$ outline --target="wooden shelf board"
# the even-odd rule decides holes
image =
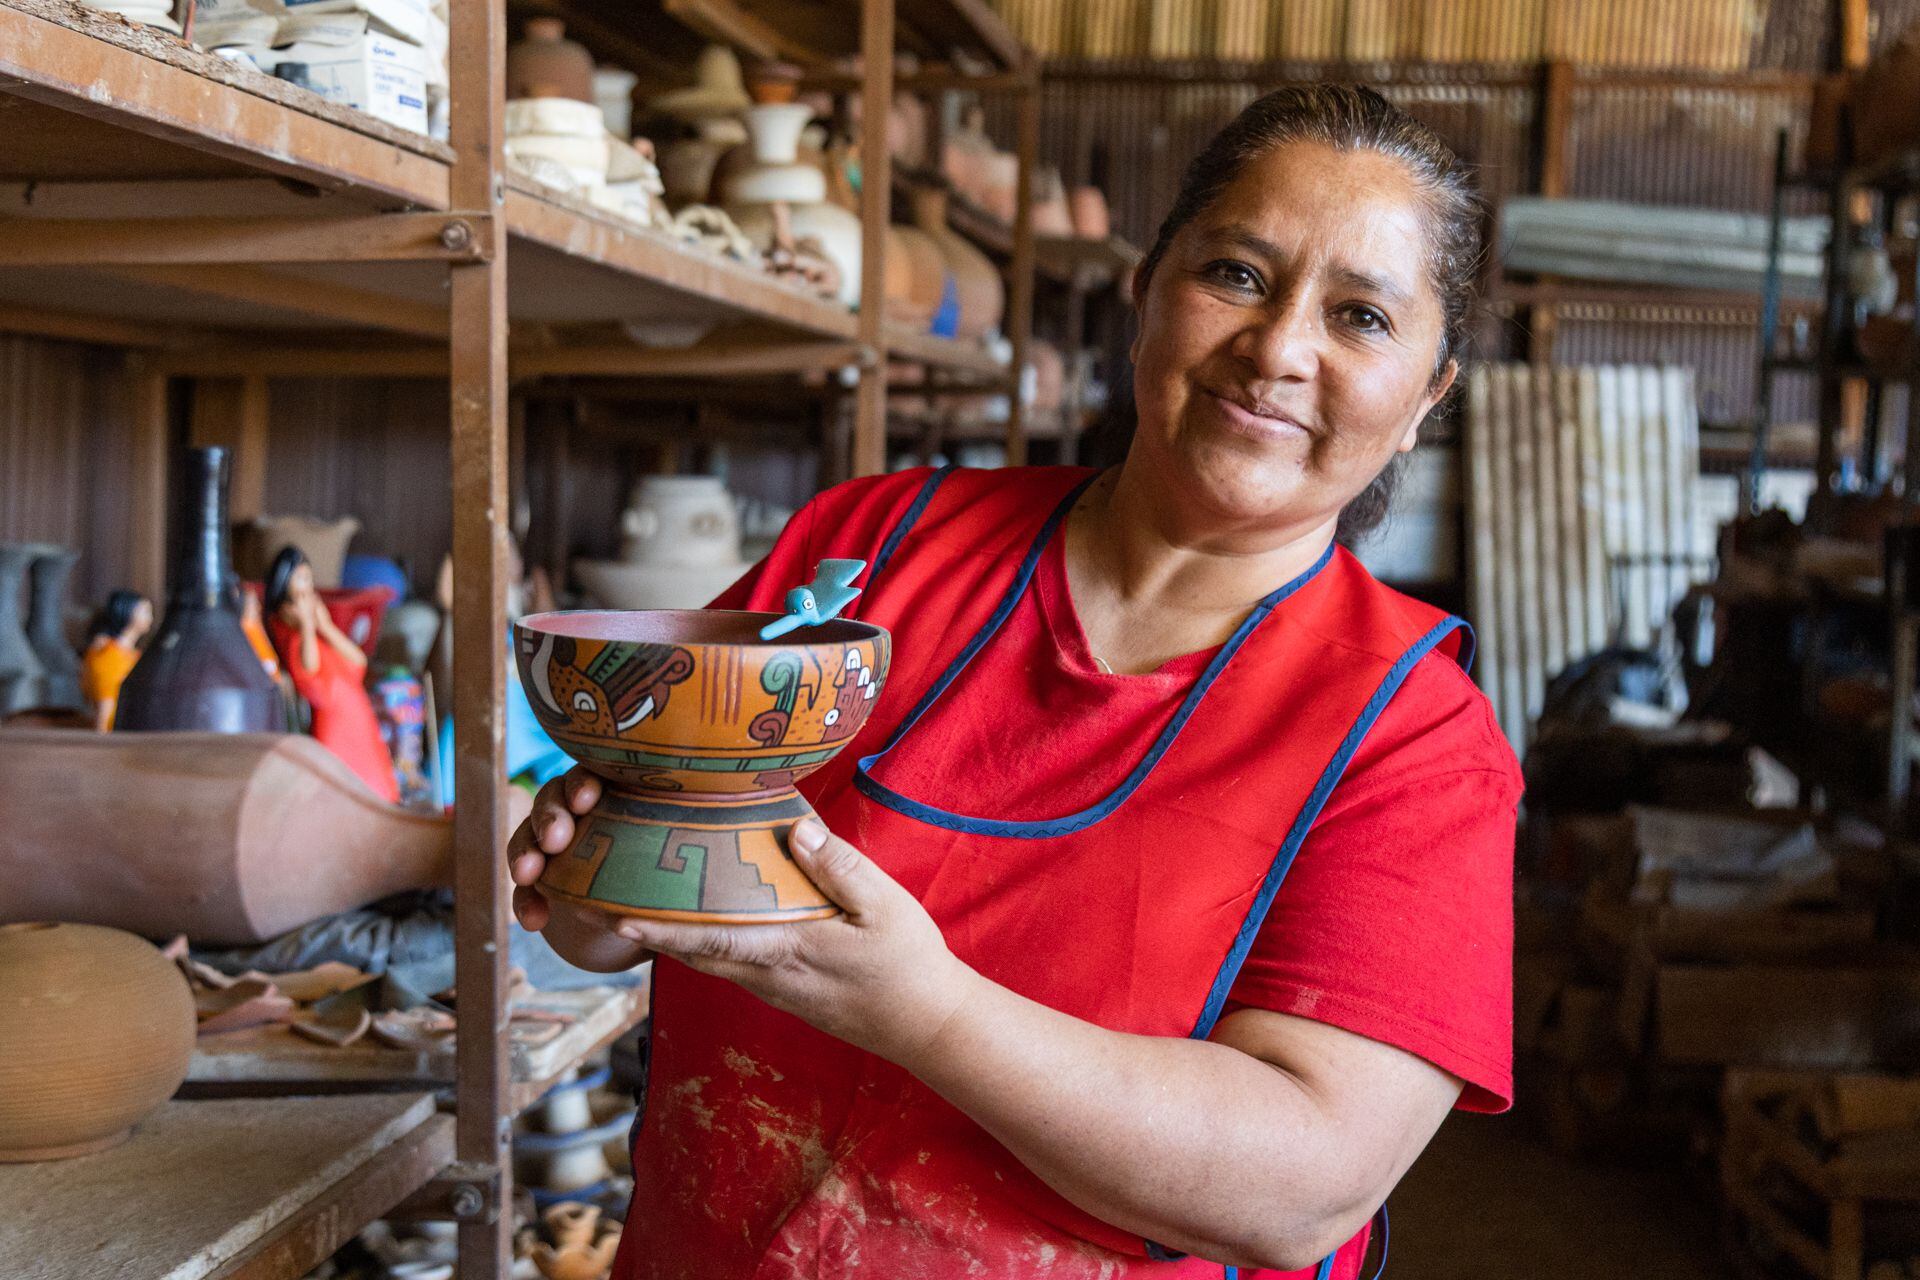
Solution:
[[[167,1103],[138,1127],[130,1139],[107,1152],[66,1160],[0,1167],[0,1274],[36,1280],[182,1280],[276,1274],[276,1268],[262,1265],[280,1244],[296,1247],[278,1261],[283,1275],[298,1275],[444,1168],[452,1158],[452,1126],[426,1094],[375,1095]]]
[[[514,239],[509,274],[513,316],[547,323],[584,323],[598,320],[653,319],[718,322],[745,316],[774,322],[805,333],[840,338],[857,337],[857,320],[850,310],[770,277],[758,269],[693,250],[657,233],[628,227],[591,206],[520,180],[510,180],[506,203],[509,230]]]
[[[28,180],[242,176],[264,172],[326,189],[359,189],[400,203],[435,209],[447,208],[449,148],[326,100],[317,94],[191,47],[172,37],[66,0],[0,0],[0,177]]]
[[[914,331],[889,322],[884,329],[887,352],[892,357],[924,363],[943,370],[993,382],[1005,381],[1010,371],[1001,364],[979,343],[938,337]]]
[[[230,1096],[238,1093],[282,1095],[299,1091],[444,1086],[454,1081],[454,1043],[450,1035],[443,1045],[424,1051],[396,1049],[365,1039],[343,1048],[317,1044],[276,1025],[202,1037],[189,1068],[188,1087],[197,1093]],[[543,1044],[528,1044],[524,1035],[544,1024],[516,1021],[510,1034],[511,1073],[517,1094],[524,1085],[537,1097],[556,1077],[646,1018],[649,1008],[649,987],[631,988],[594,987],[576,991],[543,993],[530,1003],[577,1019]]]

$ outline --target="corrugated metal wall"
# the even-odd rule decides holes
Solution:
[[[0,540],[47,541],[75,548],[83,553],[72,580],[69,607],[80,608],[126,582],[130,565],[127,500],[132,422],[129,384],[120,354],[85,346],[0,335]]]

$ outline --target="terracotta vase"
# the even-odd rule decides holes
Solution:
[[[946,220],[946,194],[936,190],[922,190],[915,192],[915,221],[919,229],[939,243],[955,286],[959,310],[955,337],[976,341],[983,338],[1000,324],[1005,309],[1005,291],[1002,276],[987,255],[948,227]]]
[[[1110,211],[1106,196],[1100,188],[1088,185],[1075,188],[1070,197],[1070,211],[1074,234],[1082,238],[1104,240],[1111,234]]]
[[[372,796],[348,767],[317,741],[303,735],[111,734],[10,730],[0,739],[0,888],[0,919],[58,919],[122,928],[153,938],[183,933],[207,945],[256,945],[325,915],[350,910],[399,892],[451,883],[451,825],[447,819],[388,806]]]
[[[68,580],[80,553],[51,544],[41,546],[30,570],[31,608],[28,623],[28,636],[44,670],[44,684],[36,705],[43,707],[79,708],[85,704],[80,688],[78,659],[65,634],[64,602]]]
[[[896,226],[892,228],[895,245],[910,270],[910,291],[907,301],[901,305],[899,319],[922,332],[929,331],[951,280],[944,254],[938,241],[917,227]]]
[[[63,923],[0,924],[0,1121],[0,1163],[75,1157],[109,1148],[129,1137],[133,1126],[167,1100],[185,1078],[195,1039],[195,1007],[188,985],[176,966],[145,940],[114,929]]]
[[[0,715],[23,709],[34,701],[45,675],[45,668],[28,635],[23,604],[29,570],[41,551],[38,544],[0,543]]]
[[[778,615],[740,612],[667,611],[620,614],[579,611],[531,616],[515,624],[515,650],[522,680],[538,720],[558,745],[606,783],[600,803],[579,820],[569,852],[550,861],[541,888],[559,898],[610,912],[684,921],[749,923],[824,918],[838,912],[791,860],[784,843],[793,824],[814,811],[793,785],[838,754],[869,716],[886,678],[890,656],[889,633],[868,624],[836,619],[767,643],[758,631]]]
[[[285,727],[285,710],[280,689],[266,674],[241,625],[237,579],[233,573],[227,528],[228,460],[225,448],[191,449],[184,497],[187,508],[172,563],[170,595],[166,612],[121,688],[113,731],[198,731],[220,733],[280,732]]]
[[[508,48],[506,59],[506,97],[510,99],[561,97],[594,104],[593,59],[585,47],[566,38],[564,21],[552,18],[533,18],[526,21],[523,39]]]
[[[1076,234],[1064,185],[1057,170],[1048,167],[1035,174],[1033,201],[1033,231],[1038,236],[1070,237]]]

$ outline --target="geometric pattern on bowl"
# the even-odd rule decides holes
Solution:
[[[575,839],[565,853],[550,860],[540,887],[560,897],[618,913],[691,921],[753,922],[821,918],[838,912],[791,860],[785,839],[794,822],[814,812],[793,785],[838,754],[869,717],[884,684],[890,661],[890,635],[869,624],[837,619],[765,642],[758,629],[781,615],[707,610],[569,611],[530,616],[515,623],[515,653],[524,687],[539,722],[563,750],[604,781],[600,803],[577,821]]]

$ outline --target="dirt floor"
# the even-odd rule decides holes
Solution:
[[[1733,1272],[1721,1257],[1713,1211],[1676,1171],[1573,1162],[1551,1153],[1519,1118],[1455,1114],[1390,1198],[1391,1250],[1384,1280],[1732,1280]]]

